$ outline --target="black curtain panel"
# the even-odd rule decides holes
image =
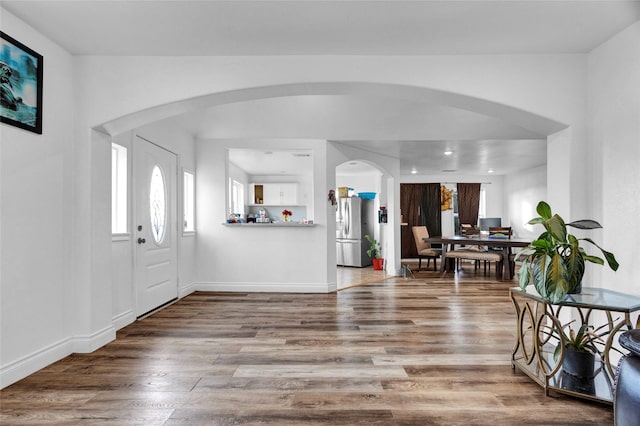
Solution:
[[[422,225],[426,226],[430,236],[442,236],[441,217],[441,198],[440,183],[427,183],[422,185],[421,198],[420,202],[421,208],[421,213]]]
[[[472,226],[476,226],[478,222],[478,217],[480,197],[480,183],[457,183],[457,190],[458,214],[460,224],[471,224]]]

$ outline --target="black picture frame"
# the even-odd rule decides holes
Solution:
[[[0,122],[42,135],[43,65],[43,58],[44,57],[0,30]]]

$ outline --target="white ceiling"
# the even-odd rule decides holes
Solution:
[[[640,1],[594,0],[532,0],[410,1],[388,0],[362,1],[263,0],[257,1],[178,0],[172,1],[58,0],[30,1],[2,0],[2,6],[75,55],[378,55],[586,53],[640,18]],[[201,137],[218,138],[250,137],[325,138],[400,159],[403,174],[415,168],[421,173],[440,173],[444,170],[455,170],[469,174],[487,174],[490,168],[498,175],[546,163],[546,150],[542,136],[493,118],[458,109],[393,102],[388,99],[370,100],[353,96],[328,98],[319,103],[303,96],[286,99],[252,101],[220,106],[186,116],[174,118],[174,122]],[[312,112],[310,105],[321,105],[325,122],[307,122]],[[359,123],[361,131],[346,132],[339,124],[344,117]],[[281,134],[273,134],[273,124],[285,119],[294,124]],[[441,153],[448,148],[455,152],[447,158]],[[249,121],[255,124],[250,127],[238,125]],[[340,111],[328,118],[326,111]]]
[[[390,55],[520,53],[585,53],[640,18],[638,1],[596,0],[531,0],[527,1],[493,0],[400,1],[394,0],[356,1],[266,0],[200,1],[186,0],[140,1],[86,0],[58,1],[54,0],[32,1],[3,0],[1,5],[74,54],[81,55],[294,55],[343,54]]]

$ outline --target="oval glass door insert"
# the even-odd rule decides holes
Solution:
[[[166,192],[165,181],[161,169],[156,165],[153,169],[151,176],[150,187],[150,219],[153,238],[158,245],[163,241],[165,235],[166,213]]]

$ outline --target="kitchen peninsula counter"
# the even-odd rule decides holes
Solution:
[[[280,227],[314,227],[318,224],[312,223],[313,224],[308,224],[293,222],[274,222],[272,223],[222,223],[223,226],[230,227],[240,227],[245,228],[250,227],[257,228]]]

